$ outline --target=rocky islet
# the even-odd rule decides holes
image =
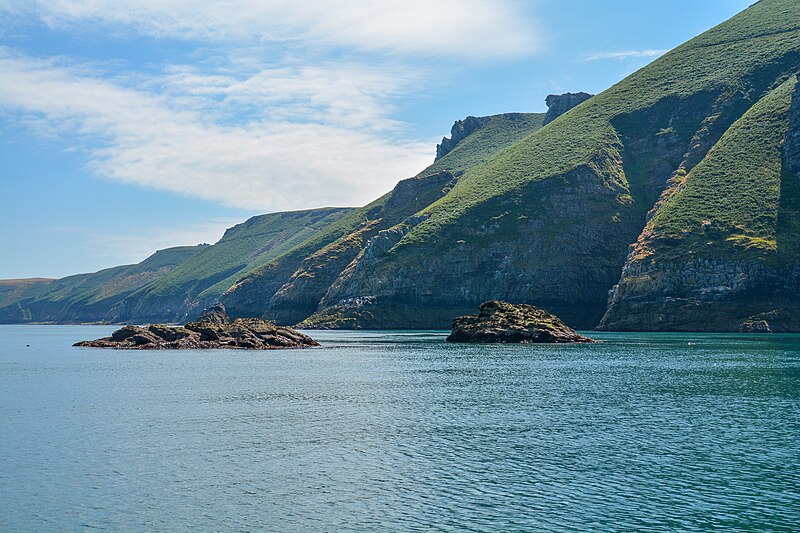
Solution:
[[[493,299],[480,305],[479,314],[458,317],[453,320],[453,330],[446,340],[450,342],[473,343],[589,343],[595,341],[576,332],[564,324],[558,317],[534,306],[525,304],[514,304]]]
[[[77,342],[74,346],[85,347],[152,350],[157,349],[199,349],[228,348],[260,350],[310,347],[319,345],[312,338],[289,327],[277,326],[273,323],[259,318],[239,318],[231,321],[222,306],[217,305],[204,311],[198,320],[182,326],[174,326],[159,324],[144,326],[127,325],[116,331],[109,337],[88,341]]]

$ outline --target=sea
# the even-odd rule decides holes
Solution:
[[[800,531],[800,335],[588,333],[602,343],[570,345],[458,345],[446,343],[443,331],[311,331],[320,348],[276,351],[128,351],[71,347],[74,342],[109,335],[115,326],[0,326],[0,531],[488,531]]]

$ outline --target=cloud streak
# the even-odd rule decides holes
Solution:
[[[596,52],[585,54],[585,60],[590,61],[614,59],[619,60],[642,58],[656,58],[666,53],[669,49],[647,49],[643,50],[630,50],[624,51]]]
[[[53,28],[87,27],[93,25],[101,28],[127,28],[138,33],[159,38],[173,38],[196,41],[233,42],[303,42],[328,47],[343,47],[370,52],[435,55],[473,59],[527,55],[539,49],[539,38],[532,22],[517,3],[498,0],[385,0],[378,2],[363,0],[222,0],[200,3],[188,0],[35,0],[24,5],[8,3],[0,8],[15,15],[36,18]]]
[[[56,134],[68,134],[88,150],[91,157],[89,168],[97,175],[127,183],[166,190],[251,210],[270,211],[324,205],[361,205],[386,191],[400,178],[414,175],[432,160],[432,143],[402,140],[394,133],[400,126],[386,115],[387,99],[405,89],[403,80],[386,72],[353,65],[338,65],[264,70],[242,78],[230,75],[207,75],[188,68],[171,68],[165,75],[148,81],[141,87],[123,85],[79,65],[67,66],[53,59],[37,59],[0,49],[0,90],[3,108],[19,115],[19,122],[32,121]],[[227,108],[250,107],[245,119],[226,125]]]

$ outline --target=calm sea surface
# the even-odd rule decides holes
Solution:
[[[603,344],[564,346],[448,346],[442,332],[312,332],[324,347],[308,350],[260,352],[235,351],[141,352],[72,348],[72,342],[110,334],[114,326],[0,326],[0,531],[114,530],[291,531],[374,530],[512,531],[523,530],[656,530],[797,531],[800,527],[800,336],[661,334],[596,334]]]

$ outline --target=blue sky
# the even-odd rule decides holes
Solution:
[[[647,1],[534,0],[527,2],[499,0],[387,0],[383,1],[221,0],[200,3],[183,0],[0,0],[0,172],[2,182],[0,278],[57,277],[138,261],[166,246],[217,241],[224,229],[257,213],[335,205],[362,205],[390,189],[400,179],[414,175],[432,161],[436,143],[459,117],[515,111],[544,111],[546,94],[581,91],[599,93],[667,50],[738,13],[752,2],[735,0],[691,0]]]

